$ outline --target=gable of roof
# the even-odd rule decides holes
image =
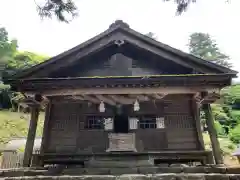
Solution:
[[[129,25],[120,20],[118,20],[111,24],[107,30],[94,37],[87,41],[79,45],[48,60],[44,62],[29,69],[23,71],[14,75],[10,79],[22,79],[27,78],[34,74],[43,69],[48,68],[48,66],[56,66],[57,62],[59,64],[61,60],[71,58],[72,62],[73,61],[80,59],[88,54],[98,50],[98,51],[112,43],[121,42],[121,40],[125,40],[141,48],[149,50],[151,52],[157,52],[152,50],[153,49],[161,50],[170,55],[176,57],[182,61],[177,62],[187,66],[191,64],[198,66],[204,67],[211,70],[212,73],[219,73],[230,74],[234,77],[238,72],[211,62],[202,59],[169,46],[144,35],[130,28]],[[89,50],[88,48],[95,43],[99,45],[94,48]],[[145,47],[141,44],[146,44],[149,46]],[[134,36],[134,40],[130,38]],[[139,41],[134,41],[136,39]],[[87,49],[89,51],[84,51]]]

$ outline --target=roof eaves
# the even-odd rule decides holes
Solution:
[[[123,27],[119,25],[120,26],[116,25],[116,26],[108,28],[108,29],[96,36],[76,46],[71,49],[57,55],[44,62],[41,63],[35,66],[17,73],[11,76],[12,79],[16,79],[26,77],[27,75],[32,73],[50,64],[54,63],[60,59],[61,59],[74,53],[91,44],[112,33],[118,29],[124,28]]]
[[[156,40],[140,33],[132,29],[128,28],[123,28],[124,30],[133,35],[137,36],[137,37],[142,39],[145,41],[165,50],[173,53],[178,55],[189,59],[197,63],[199,63],[208,66],[212,68],[214,68],[222,72],[223,73],[230,73],[234,75],[236,75],[238,72],[228,68],[222,66],[212,62],[210,62],[201,58],[199,58],[193,55],[182,51],[178,49],[172,47]]]

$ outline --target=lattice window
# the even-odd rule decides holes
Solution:
[[[143,116],[142,118],[141,116],[139,123],[139,127],[142,129],[153,129],[157,128],[156,121],[156,116]]]
[[[104,127],[104,118],[99,116],[87,116],[86,118],[85,125],[85,129],[103,129]]]

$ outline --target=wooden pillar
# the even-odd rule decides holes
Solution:
[[[43,130],[42,141],[41,140],[40,155],[39,164],[37,165],[41,166],[44,166],[44,152],[46,148],[47,143],[48,131],[50,117],[52,105],[51,101],[50,101],[47,106],[45,112],[45,117]]]
[[[33,150],[35,138],[37,126],[39,114],[39,106],[35,105],[32,105],[31,108],[31,117],[29,127],[27,138],[24,154],[23,165],[23,167],[29,167],[31,163],[31,161]]]
[[[192,100],[192,105],[193,115],[195,122],[197,133],[197,135],[199,143],[199,149],[204,150],[205,150],[205,147],[203,137],[201,126],[200,113],[200,107],[197,102],[196,100]]]
[[[210,104],[203,104],[203,109],[205,113],[206,117],[206,122],[208,129],[209,134],[212,146],[212,149],[216,165],[217,164],[223,164],[223,159],[221,151],[219,142],[217,136],[217,132],[214,125],[214,121]]]

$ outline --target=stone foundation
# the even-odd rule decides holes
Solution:
[[[114,180],[139,180],[189,180],[240,180],[240,167],[216,167],[212,166],[198,167],[143,167],[128,168],[126,167],[112,168],[85,168],[78,166],[56,166],[58,167],[44,168],[40,169],[26,168],[15,169],[1,170],[0,173],[0,179],[6,179],[10,180],[17,179],[21,180],[28,179],[42,179],[46,180],[57,179],[70,180],[68,179],[95,180]]]
[[[52,179],[59,180],[109,180],[238,180],[240,179],[240,175],[235,175],[227,174],[229,175],[219,174],[164,174],[144,175],[140,174],[130,175],[125,174],[125,175],[116,176],[110,175],[99,175],[79,176],[42,176],[22,177],[14,177],[4,178],[7,180],[28,180],[32,179],[37,180],[54,180]]]

